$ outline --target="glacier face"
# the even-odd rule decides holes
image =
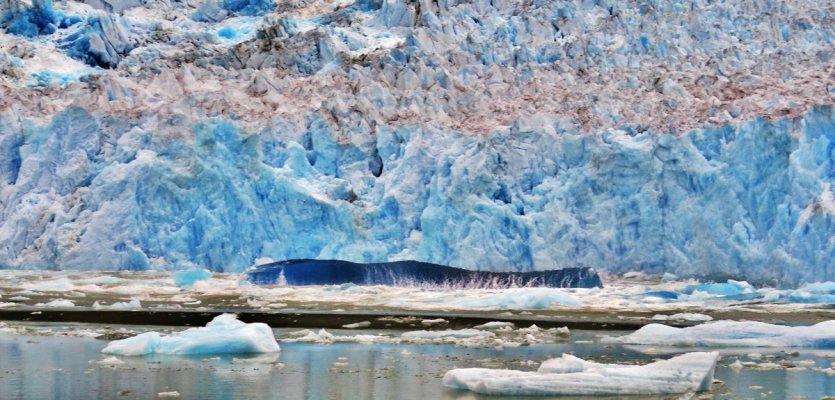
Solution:
[[[835,110],[824,106],[795,121],[768,122],[762,119],[736,126],[698,130],[682,136],[614,131],[593,136],[532,122],[533,129],[516,128],[481,136],[422,129],[383,130],[367,145],[335,143],[324,125],[312,123],[301,141],[285,140],[280,131],[246,135],[229,121],[217,120],[181,130],[178,138],[95,118],[81,109],[68,109],[46,126],[30,125],[3,137],[4,219],[0,238],[3,266],[17,268],[142,269],[195,264],[215,270],[240,271],[258,258],[334,258],[362,262],[412,258],[473,269],[522,271],[584,266],[613,271],[641,270],[710,277],[729,276],[794,282],[835,279],[835,213],[831,183],[835,174]]]
[[[606,1],[512,2],[316,1],[270,5],[270,1],[206,1],[196,7],[163,1],[96,1],[30,4],[1,0],[9,9],[0,20],[0,72],[0,268],[96,270],[209,268],[214,271],[241,271],[257,259],[330,258],[361,262],[411,259],[472,269],[525,271],[572,267],[673,273],[681,277],[734,278],[785,284],[835,279],[835,119],[832,53],[833,11],[814,2]],[[14,31],[43,10],[72,22]]]

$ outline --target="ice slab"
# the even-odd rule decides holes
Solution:
[[[679,393],[710,390],[716,364],[719,356],[718,352],[693,352],[641,366],[593,363],[565,354],[561,358],[544,361],[537,372],[475,368],[455,369],[446,373],[443,379],[443,384],[448,387],[468,390],[482,394],[512,396],[603,395],[646,395]]]
[[[351,283],[361,285],[419,286],[424,285],[469,288],[493,288],[543,286],[548,287],[603,287],[602,283],[596,272],[589,268],[571,268],[558,270],[526,272],[505,272],[475,271],[416,261],[403,261],[379,263],[356,263],[338,260],[323,260],[300,259],[282,261],[259,266],[245,274],[250,282],[257,284],[324,285]]]
[[[234,314],[223,314],[216,317],[204,327],[194,328],[170,335],[164,336],[157,332],[148,332],[129,338],[110,342],[101,352],[108,354],[134,356],[149,354],[173,354],[177,355],[198,354],[245,353],[263,353],[276,352],[280,349],[269,326],[262,323],[252,323],[248,324],[238,320]]]
[[[659,324],[650,324],[643,327],[631,334],[619,337],[604,338],[604,341],[628,344],[662,345],[673,346],[695,346],[700,347],[719,346],[766,347],[798,347],[821,348],[835,348],[835,320],[826,321],[810,326],[787,326],[751,321],[738,321],[722,320],[684,328],[677,328]]]

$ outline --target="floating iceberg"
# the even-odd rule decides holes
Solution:
[[[650,324],[643,327],[631,334],[619,337],[604,338],[604,341],[628,344],[634,344],[707,347],[714,346],[767,347],[798,347],[821,348],[835,348],[835,320],[825,321],[812,326],[784,326],[752,321],[736,321],[722,320],[684,328],[677,328],[659,324]]]
[[[567,288],[581,287],[586,288],[603,286],[599,277],[595,271],[589,268],[574,268],[546,271],[522,272],[503,272],[475,271],[416,261],[403,261],[379,263],[356,263],[338,260],[320,260],[302,259],[276,262],[260,266],[246,273],[247,280],[256,284],[327,285],[352,283],[357,285],[430,286],[440,286],[460,288],[504,288],[537,286]]]
[[[204,327],[193,328],[164,337],[157,332],[148,332],[129,338],[110,342],[101,352],[108,354],[134,356],[149,354],[174,354],[178,355],[197,354],[244,353],[263,353],[276,352],[280,350],[279,346],[269,326],[262,323],[246,323],[239,321],[234,314],[223,314],[216,317]]]
[[[720,355],[716,352],[695,352],[681,355],[665,360],[641,366],[593,363],[565,354],[560,358],[548,360],[542,363],[537,372],[475,368],[455,369],[446,373],[442,383],[449,388],[464,389],[483,394],[513,396],[604,395],[646,395],[679,393],[710,390],[717,360]]]

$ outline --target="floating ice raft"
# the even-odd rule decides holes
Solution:
[[[247,280],[255,284],[322,285],[340,284],[410,286],[433,285],[472,288],[546,287],[567,288],[580,288],[603,287],[602,283],[596,272],[590,268],[570,268],[558,270],[526,272],[503,272],[475,271],[428,263],[413,261],[403,261],[376,263],[358,263],[336,260],[299,259],[282,261],[259,266],[246,273]]]
[[[204,327],[193,328],[164,337],[157,332],[148,332],[129,338],[110,342],[102,351],[102,353],[126,356],[135,356],[149,354],[169,354],[180,355],[199,354],[246,353],[265,353],[276,352],[280,350],[270,327],[262,323],[246,323],[239,321],[234,314],[223,314],[216,317]]]
[[[734,321],[722,320],[684,328],[677,328],[659,324],[650,324],[643,327],[631,334],[619,337],[604,338],[605,341],[629,344],[663,345],[672,346],[733,346],[756,347],[796,347],[819,348],[835,348],[835,320],[825,321],[812,326],[798,326],[794,327],[751,321]]]
[[[443,385],[452,388],[469,390],[481,394],[511,396],[603,395],[649,395],[682,393],[694,391],[709,391],[711,385],[718,356],[718,352],[692,352],[642,366],[593,363],[564,353],[561,358],[544,361],[537,372],[475,368],[455,369],[446,373],[443,379]]]

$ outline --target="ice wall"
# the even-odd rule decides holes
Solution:
[[[0,268],[69,269],[77,270],[207,268],[213,271],[241,271],[258,259],[323,258],[365,262],[411,259],[472,269],[522,271],[582,266],[611,271],[643,270],[656,273],[786,284],[835,279],[835,96],[833,54],[835,19],[832,8],[815,1],[487,1],[460,2],[315,0],[307,2],[205,1],[191,4],[164,1],[0,2],[0,264]]]
[[[165,268],[195,264],[217,271],[240,271],[258,258],[333,258],[364,262],[410,258],[473,269],[522,271],[585,266],[612,271],[640,270],[674,273],[681,276],[734,277],[792,282],[835,279],[835,204],[831,185],[835,172],[835,110],[822,106],[796,121],[767,122],[761,119],[740,125],[699,130],[683,135],[607,131],[595,136],[561,130],[544,120],[479,137],[417,128],[384,130],[367,146],[335,143],[325,127],[312,121],[301,142],[283,139],[282,131],[246,134],[229,121],[215,120],[162,134],[95,117],[79,109],[68,109],[43,126],[27,124],[2,136],[3,213],[0,262],[7,268],[119,269]]]

